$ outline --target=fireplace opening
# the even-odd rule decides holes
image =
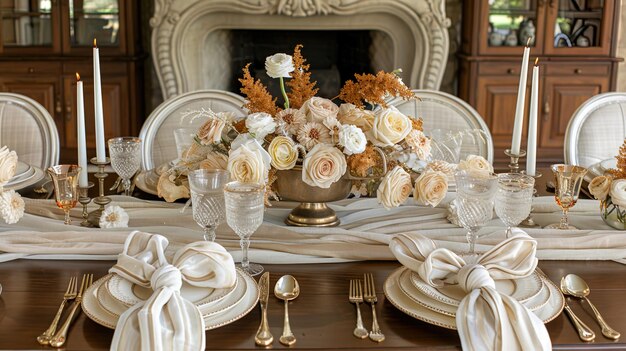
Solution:
[[[267,86],[270,93],[282,101],[279,80],[270,78],[265,71],[264,64],[266,57],[278,53],[286,53],[291,55],[295,46],[299,44],[303,44],[302,53],[310,67],[312,81],[316,81],[319,89],[318,96],[329,98],[337,96],[341,87],[346,80],[353,79],[355,73],[373,73],[370,49],[372,42],[372,31],[366,30],[340,30],[330,31],[324,30],[306,31],[266,30],[231,30],[232,66],[233,77],[228,90],[239,93],[240,84],[238,80],[242,75],[241,68],[251,62],[250,71],[254,77],[259,79]]]

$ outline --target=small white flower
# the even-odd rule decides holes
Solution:
[[[613,203],[623,208],[626,208],[626,179],[619,179],[612,181],[610,189],[609,194]]]
[[[348,155],[357,154],[364,152],[366,148],[367,143],[367,139],[365,135],[361,129],[353,125],[342,125],[339,134],[339,144],[344,147],[344,153]]]
[[[296,135],[298,131],[306,122],[306,116],[300,110],[291,108],[280,111],[276,116],[276,120],[278,121],[278,127],[281,132],[290,135]]]
[[[108,228],[106,229],[115,228],[121,228],[128,227],[129,216],[124,209],[119,206],[115,205],[110,205],[105,208],[100,218],[99,223],[100,228]]]
[[[24,214],[25,204],[19,193],[18,193],[13,190],[8,190],[0,194],[0,214],[5,222],[8,224],[13,224],[18,222],[22,218]]]
[[[413,129],[405,138],[405,141],[420,160],[426,160],[430,154],[431,150],[431,139],[426,136],[422,131],[417,130]]]
[[[319,144],[332,144],[332,139],[327,128],[320,123],[314,122],[308,122],[298,131],[297,138],[298,142],[304,146],[307,150],[311,150],[315,146]]]
[[[265,63],[265,68],[268,75],[273,78],[278,78],[282,77],[286,78],[290,78],[290,73],[294,71],[295,69],[293,62],[292,56],[283,53],[279,53],[267,57]]]
[[[341,123],[337,120],[336,116],[327,116],[322,123],[329,130],[329,134],[334,137],[337,137],[341,128]]]
[[[257,140],[261,141],[269,134],[274,132],[276,128],[276,123],[271,115],[267,113],[263,112],[257,112],[249,115],[246,119],[245,124],[251,134],[253,134]]]

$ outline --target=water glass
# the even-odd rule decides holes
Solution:
[[[252,276],[257,275],[263,272],[263,266],[248,261],[248,250],[251,236],[259,227],[263,221],[265,192],[265,185],[256,183],[229,182],[224,188],[227,223],[235,232],[240,238],[240,244],[243,254],[242,262],[239,266],[245,271]]]
[[[174,138],[176,146],[178,160],[183,160],[186,151],[190,148],[193,143],[193,140],[197,130],[192,128],[180,128],[174,130]]]
[[[108,140],[109,152],[112,167],[117,174],[122,178],[122,182],[124,189],[124,193],[127,197],[131,195],[130,191],[131,179],[137,171],[139,171],[141,164],[141,143],[142,143],[141,139],[134,137],[118,137]]]
[[[467,230],[467,238],[469,245],[469,254],[475,254],[475,243],[477,239],[479,229],[492,219],[494,204],[494,199],[497,188],[497,177],[494,173],[479,171],[470,172],[462,171],[455,172],[455,178],[457,189],[457,195],[454,204],[457,209],[459,223]]]
[[[224,186],[229,182],[229,172],[225,170],[215,169],[199,169],[194,171],[189,172],[188,177],[191,193],[193,218],[199,226],[203,228],[204,232],[204,239],[208,241],[214,241],[216,236],[215,230],[219,223],[223,221],[225,216]]]
[[[495,199],[495,210],[497,215],[507,227],[506,234],[506,238],[510,237],[512,233],[511,228],[520,224],[530,214],[534,189],[534,184],[535,180],[533,177],[519,173],[504,173],[498,175],[498,186]]]
[[[579,166],[560,164],[550,166],[555,178],[555,202],[561,207],[563,215],[559,223],[551,224],[545,227],[551,229],[578,229],[575,227],[568,224],[568,210],[576,204],[584,177],[588,169]]]
[[[56,205],[64,211],[65,215],[64,224],[68,225],[71,224],[70,210],[75,207],[79,197],[78,190],[78,180],[81,169],[78,165],[57,165],[47,169],[47,172],[50,176],[53,182]]]

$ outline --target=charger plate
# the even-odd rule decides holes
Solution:
[[[31,176],[35,173],[35,169],[31,166],[23,162],[19,161],[18,160],[16,167],[14,175],[5,185],[12,185],[21,182],[26,178],[30,177]]]
[[[259,294],[259,290],[256,282],[252,277],[237,268],[237,289],[227,297],[213,304],[208,312],[203,314],[206,330],[214,329],[231,323],[241,318],[251,311],[258,302]],[[98,294],[103,294],[100,290],[108,279],[107,275],[92,284],[85,293],[81,306],[86,315],[95,322],[110,329],[115,329],[119,316],[112,313],[103,307],[98,298]],[[239,298],[234,297],[235,293],[239,288],[243,292],[243,296]],[[235,301],[230,301],[232,296]]]
[[[151,179],[153,171],[142,171],[135,179],[135,186],[146,193],[154,195],[158,195],[156,184],[153,185]]]
[[[30,187],[36,184],[46,177],[44,171],[37,167],[32,166],[32,174],[26,176],[18,181],[11,184],[7,184],[2,188],[5,190],[16,190],[16,191]]]
[[[408,270],[406,267],[400,267],[393,272],[386,280],[383,286],[383,290],[386,297],[394,306],[406,314],[417,319],[430,324],[450,329],[456,330],[456,326],[455,317],[434,311],[418,303],[406,294],[402,289],[400,285],[400,278],[404,272]],[[544,284],[548,291],[550,297],[545,305],[533,311],[544,323],[548,323],[560,314],[564,306],[564,297],[553,282],[540,276]]]

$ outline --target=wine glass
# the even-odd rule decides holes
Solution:
[[[569,209],[575,205],[578,199],[580,189],[587,169],[579,166],[560,164],[550,166],[555,178],[555,199],[557,203],[561,208],[563,214],[560,223],[551,224],[545,227],[551,229],[577,229],[576,227],[569,225],[567,216]]]
[[[265,185],[257,183],[244,183],[235,181],[229,183],[224,187],[224,191],[227,223],[236,233],[240,238],[240,244],[243,254],[242,262],[239,266],[250,275],[254,276],[263,272],[263,266],[248,261],[248,249],[250,242],[250,236],[256,231],[263,221],[264,209]]]
[[[118,175],[122,178],[122,182],[124,189],[124,193],[127,197],[131,195],[130,191],[131,179],[136,172],[140,169],[141,163],[141,139],[134,137],[116,137],[108,140],[109,152],[112,167]]]
[[[65,216],[64,224],[68,225],[71,224],[70,210],[75,207],[79,197],[78,190],[78,178],[81,168],[77,165],[57,165],[47,169],[47,172],[53,181],[56,204],[59,208],[63,209]]]
[[[535,180],[533,177],[519,173],[504,173],[498,175],[498,185],[495,200],[495,209],[498,216],[507,227],[506,234],[506,238],[510,237],[512,233],[511,228],[518,225],[530,214],[534,189],[534,184]]]
[[[494,199],[497,188],[497,176],[492,173],[484,171],[456,171],[455,178],[457,189],[457,194],[454,202],[457,212],[459,222],[467,231],[467,238],[469,245],[469,255],[475,255],[475,244],[478,234],[478,230],[490,220],[491,220],[493,215]]]
[[[177,152],[177,160],[183,160],[186,152],[190,148],[194,141],[194,137],[198,129],[188,128],[179,128],[174,130],[174,138],[176,146]]]
[[[199,226],[203,228],[204,232],[204,239],[208,241],[214,241],[216,236],[215,229],[224,218],[225,216],[224,186],[229,180],[229,172],[225,170],[215,169],[200,169],[189,172],[188,178],[191,191],[191,195],[193,218]]]

